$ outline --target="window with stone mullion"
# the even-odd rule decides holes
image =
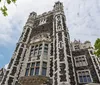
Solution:
[[[38,54],[38,45],[36,45],[34,51],[34,56],[37,56]]]
[[[42,52],[42,44],[39,45],[38,55],[40,56]]]
[[[42,69],[42,75],[45,76],[46,76],[47,67],[47,63],[45,62],[43,62]]]
[[[31,63],[28,63],[26,69],[25,76],[29,76],[30,64]]]
[[[77,73],[79,74],[79,82],[82,83],[88,83],[92,82],[90,75],[88,71],[85,71]]]
[[[34,53],[34,46],[31,47],[30,55],[31,57]]]
[[[87,64],[87,60],[86,62],[85,56],[79,56],[81,57],[77,57],[76,56],[75,61],[78,66],[86,66]]]
[[[45,44],[44,47],[44,55],[47,56],[48,54],[48,44]]]
[[[39,55],[40,57],[42,50],[42,44],[38,45],[36,45],[34,51],[34,56],[38,56]]]
[[[31,68],[30,71],[30,76],[33,76],[34,74],[34,68]]]
[[[35,71],[35,75],[39,75],[39,72],[40,62],[37,62],[36,64]]]
[[[35,63],[34,61],[31,65],[30,74],[30,76],[33,76],[34,75]]]

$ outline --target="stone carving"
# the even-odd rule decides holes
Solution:
[[[31,77],[32,76],[28,77],[21,77],[19,80],[20,85],[53,85],[50,83],[52,83],[50,79],[48,77],[42,76],[35,76]]]

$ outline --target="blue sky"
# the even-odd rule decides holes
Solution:
[[[26,21],[30,12],[34,11],[40,14],[46,11],[52,10],[52,8],[54,4],[54,2],[59,1],[57,0],[17,0],[17,1],[16,5],[12,4],[9,6],[8,7],[8,14],[10,14],[6,17],[4,17],[0,12],[0,68],[6,66],[4,65],[8,64],[16,46],[16,44],[19,38]],[[69,29],[71,40],[72,42],[75,39],[80,39],[83,43],[86,40],[88,40],[92,42],[92,46],[93,45],[95,41],[99,36],[100,38],[100,0],[60,0],[60,1],[64,3],[64,6],[66,18],[67,21],[66,21],[68,29]],[[1,3],[0,6],[2,5]]]

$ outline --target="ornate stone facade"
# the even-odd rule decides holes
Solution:
[[[91,56],[90,56],[88,52],[89,52],[88,48],[83,50],[76,51],[76,49],[73,50],[73,49],[76,44],[73,45],[72,43],[70,46],[70,39],[68,29],[66,25],[66,20],[63,8],[63,4],[59,1],[55,3],[53,10],[46,13],[44,13],[41,15],[36,15],[38,14],[34,12],[30,13],[29,17],[23,29],[23,31],[19,40],[16,46],[16,48],[10,62],[6,73],[2,80],[1,85],[83,85],[83,84],[92,82],[95,80],[96,84],[100,82],[99,69],[100,71],[98,63],[96,63],[95,59]],[[95,72],[96,76],[95,77],[92,75],[87,77],[85,77],[89,79],[87,83],[86,81],[85,83],[80,81],[80,75],[83,71],[83,73],[85,72],[88,74]],[[82,58],[88,61],[87,62],[82,64],[82,65],[80,64],[75,61],[76,57],[80,58],[81,54],[86,56]],[[84,69],[89,67],[90,65],[94,68],[88,69]],[[87,59],[91,57],[91,60]],[[76,67],[79,66],[80,66],[81,65],[81,67]],[[84,78],[84,76],[81,77]],[[90,78],[91,76],[91,80]],[[93,76],[93,80],[92,78]]]

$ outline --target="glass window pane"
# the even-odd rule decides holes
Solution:
[[[46,51],[44,51],[44,55],[48,55],[48,52]]]
[[[31,49],[31,53],[33,53],[33,49]]]
[[[35,73],[35,75],[38,75],[39,73],[39,68],[36,68]]]
[[[34,54],[34,56],[37,56],[38,52],[39,51],[35,49]]]
[[[30,63],[28,63],[27,66],[28,69],[30,67]]]
[[[29,70],[30,69],[26,69],[25,77],[26,76],[28,76]]]
[[[42,75],[46,76],[46,68],[42,68]]]
[[[48,48],[44,48],[44,51],[48,51]]]
[[[33,52],[30,52],[30,56],[34,55],[33,54]]]
[[[39,67],[40,66],[40,62],[37,62],[36,65],[36,67]]]
[[[33,52],[34,48],[34,46],[31,47],[31,52]]]
[[[38,44],[37,46],[36,44],[35,49],[38,48]]]
[[[40,43],[39,48],[42,48],[42,44],[41,45]]]
[[[45,62],[43,62],[43,67],[47,68],[45,67],[47,67],[47,63]]]
[[[39,50],[38,55],[41,55],[41,51],[40,52]]]
[[[79,76],[79,79],[82,84],[83,81],[82,76]]]
[[[45,44],[45,47],[48,48],[48,44]]]
[[[34,72],[34,68],[31,68],[30,73],[31,77],[32,76]]]
[[[31,67],[34,67],[35,65],[35,63],[32,63]]]
[[[86,82],[87,82],[87,80],[86,76],[83,76],[83,81]]]
[[[91,75],[87,75],[87,78],[88,82],[92,82],[90,76]]]
[[[39,47],[39,50],[42,50],[42,47]]]
[[[33,45],[31,48],[31,51],[33,51],[34,47]]]

